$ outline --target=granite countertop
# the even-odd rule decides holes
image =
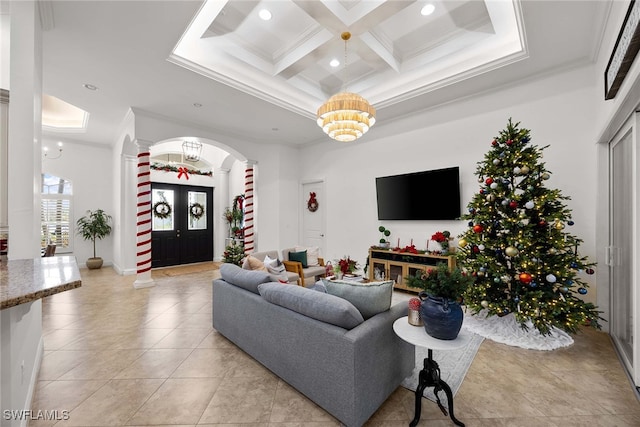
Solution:
[[[75,257],[69,256],[55,256],[42,258],[4,261],[0,263],[0,310],[37,300],[54,294],[73,289],[81,286],[81,278]]]

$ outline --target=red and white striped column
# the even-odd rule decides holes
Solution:
[[[134,283],[134,288],[142,288],[154,286],[154,282],[151,276],[151,230],[152,226],[151,199],[150,151],[149,149],[152,143],[148,141],[136,140],[136,145],[138,146],[137,181],[137,209],[136,224],[137,236],[136,240],[137,244],[136,255],[137,277]]]
[[[254,163],[247,162],[245,177],[245,190],[244,213],[244,253],[253,253],[255,248],[254,243],[254,196]]]

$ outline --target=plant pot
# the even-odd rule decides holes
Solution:
[[[102,267],[103,263],[103,259],[100,257],[94,257],[87,259],[86,264],[86,265],[88,269],[99,269]]]
[[[430,296],[423,291],[419,295],[422,302],[420,312],[426,333],[435,338],[443,340],[452,340],[457,337],[463,322],[463,313],[462,309],[458,303],[447,299]]]

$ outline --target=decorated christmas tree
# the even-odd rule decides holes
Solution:
[[[488,316],[495,315],[502,316],[513,313],[518,323],[526,330],[531,325],[545,335],[550,334],[552,326],[573,334],[585,323],[599,329],[600,313],[594,305],[579,298],[587,293],[588,284],[583,280],[583,274],[593,274],[593,264],[577,253],[581,240],[566,231],[573,223],[570,211],[563,202],[570,199],[562,195],[559,190],[545,187],[545,182],[551,177],[542,160],[542,151],[549,146],[540,148],[530,143],[530,130],[520,128],[509,119],[508,125],[491,143],[491,148],[475,171],[481,187],[468,205],[468,211],[462,218],[468,221],[468,230],[459,236],[458,264],[477,277],[465,296],[464,302],[475,314],[485,310]]]

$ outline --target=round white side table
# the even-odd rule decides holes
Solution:
[[[453,340],[442,340],[434,338],[427,334],[423,326],[414,326],[408,323],[408,317],[405,316],[396,320],[393,325],[394,332],[403,340],[415,346],[423,347],[428,349],[428,357],[424,359],[423,369],[419,372],[419,381],[415,393],[415,416],[409,427],[414,427],[418,424],[421,413],[421,401],[425,387],[434,387],[434,393],[436,397],[437,403],[442,412],[447,416],[447,411],[441,403],[438,394],[440,390],[444,391],[447,397],[448,403],[448,414],[453,422],[458,426],[465,427],[464,423],[455,418],[454,414],[453,399],[452,392],[448,384],[441,379],[439,366],[432,356],[432,350],[454,350],[464,347],[470,343],[473,334],[465,330],[461,330],[457,338]]]

